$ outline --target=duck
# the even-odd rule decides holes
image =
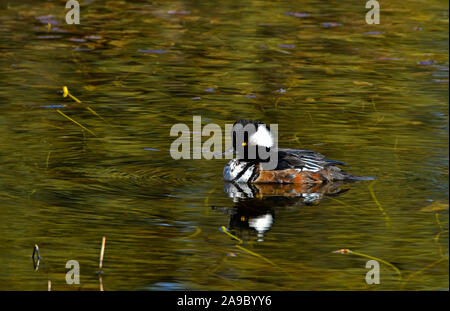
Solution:
[[[363,180],[372,180],[376,177],[363,177],[353,175],[344,171],[338,166],[345,165],[345,163],[327,158],[319,152],[303,149],[299,149],[279,148],[275,146],[275,141],[273,134],[265,123],[249,119],[240,119],[234,123],[231,131],[233,146],[233,151],[236,157],[230,160],[225,166],[223,172],[223,178],[225,182],[255,184],[271,183],[278,184],[318,184],[334,182],[351,182]],[[261,155],[264,151],[269,154],[273,155],[277,160],[274,167],[267,167],[268,158]],[[250,150],[256,150],[256,152]]]

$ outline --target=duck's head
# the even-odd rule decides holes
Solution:
[[[267,125],[262,122],[248,119],[242,119],[235,122],[232,129],[233,149],[241,159],[252,160],[259,160],[258,151],[259,148],[264,148],[267,153],[274,145],[274,139]],[[252,150],[257,154],[252,156]]]

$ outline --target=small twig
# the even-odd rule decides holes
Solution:
[[[83,129],[87,131],[92,134],[92,135],[97,137],[97,135],[93,132],[76,121],[65,114],[59,109],[56,110],[56,111],[63,116],[74,123],[79,126]]]
[[[106,237],[103,237],[102,241],[102,245],[100,254],[99,267],[99,272],[103,271],[102,270],[103,261],[105,246],[106,241]]]
[[[243,240],[232,234],[229,231],[225,226],[221,226],[220,230],[238,242],[235,246],[239,249],[251,255],[259,258],[273,266],[277,268],[285,273],[291,278],[295,278],[294,276],[283,268],[278,265],[267,258],[242,246],[241,246],[244,242]]]
[[[46,163],[46,169],[48,169],[50,156],[52,151],[49,151],[47,156]]]
[[[102,279],[102,277],[103,276],[99,275],[99,285],[100,291],[104,291]]]
[[[441,231],[443,230],[442,224],[441,223],[439,219],[439,215],[438,213],[434,213],[434,215],[436,222],[439,226]]]
[[[251,251],[246,248],[242,247],[241,245],[237,244],[236,247],[242,250],[247,253],[256,257],[260,258],[266,262],[278,268],[280,268],[279,266],[267,258],[261,255]]]
[[[402,276],[401,272],[397,267],[390,263],[380,258],[379,258],[361,253],[355,252],[349,249],[342,249],[338,250],[332,252],[334,253],[343,254],[352,254],[358,256],[363,257],[381,262],[389,266],[390,267],[398,274],[400,281],[402,280]]]
[[[445,260],[447,260],[449,259],[448,255],[437,260],[423,268],[409,275],[407,279],[402,283],[401,290],[403,290],[407,283],[416,276],[422,273],[426,270],[441,262]]]
[[[33,262],[33,266],[36,272],[39,268],[40,262],[41,259],[38,245],[36,244],[35,243],[33,250],[32,258]],[[36,259],[35,257],[36,254]]]
[[[442,258],[443,254],[442,248],[439,242],[440,236],[444,233],[448,232],[450,230],[443,230],[443,228],[441,222],[439,220],[438,215],[439,214],[435,213],[435,217],[437,222],[439,226],[441,231],[437,233],[434,239],[435,244],[439,247],[439,252]]]
[[[374,181],[370,183],[368,187],[370,194],[372,197],[375,203],[378,207],[382,214],[385,218],[387,226],[390,222],[390,218],[389,217],[383,208],[381,204],[376,197],[374,192],[373,189],[374,184],[379,180],[374,180]]]
[[[242,240],[239,238],[230,233],[228,229],[224,226],[222,226],[221,229],[222,232],[226,233],[226,234],[239,242],[236,246],[238,248],[244,251],[253,256],[258,257],[274,266],[278,267],[278,268],[280,267],[268,259],[263,256],[251,251],[244,247],[239,244],[243,244],[243,240]]]
[[[66,85],[65,87],[64,85],[63,90],[63,97],[67,97],[68,96],[72,99],[79,104],[83,103],[77,98],[70,93]],[[89,106],[87,106],[86,109],[90,111],[93,114],[99,118],[103,121],[107,123],[109,123],[101,116]]]
[[[33,250],[32,258],[34,261],[35,257],[35,253],[37,255],[36,259],[38,260],[41,259],[38,245],[36,244],[35,243]]]
[[[209,203],[209,199],[211,194],[215,191],[216,187],[213,187],[209,192],[208,190],[208,195],[206,197],[204,201],[204,206],[206,207],[208,207]],[[207,208],[205,210],[207,214],[209,210],[209,209]]]
[[[355,209],[359,210],[357,209],[359,208],[357,208],[342,201],[338,199],[331,197],[329,197],[327,198],[333,201],[337,202],[342,205],[348,207]]]
[[[225,233],[226,234],[239,242],[239,244],[243,244],[243,241],[239,238],[235,236],[228,232],[228,229],[224,226],[222,226],[221,229],[221,231]]]
[[[196,229],[195,233],[192,234],[188,236],[181,238],[182,239],[190,239],[196,236],[201,233],[202,230],[200,229],[202,228],[196,227]]]

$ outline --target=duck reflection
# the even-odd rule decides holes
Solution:
[[[257,241],[263,241],[265,233],[270,229],[274,222],[276,209],[280,207],[298,207],[306,205],[317,205],[321,201],[328,196],[336,196],[348,190],[349,189],[343,189],[344,183],[306,184],[240,184],[224,182],[224,191],[234,202],[234,207],[221,207],[215,206],[211,208],[222,213],[229,215],[229,229],[234,231],[242,240],[251,240],[256,233]]]

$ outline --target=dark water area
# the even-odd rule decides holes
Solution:
[[[167,1],[81,1],[81,24],[72,26],[65,23],[65,1],[0,1],[0,290],[46,290],[49,279],[53,290],[99,290],[98,265],[102,236],[106,237],[102,286],[107,290],[449,290],[448,247],[448,160],[448,1],[402,1],[382,3],[379,25],[367,25],[365,1]],[[375,180],[305,190],[290,186],[262,186],[239,189],[222,181],[222,171],[227,159],[196,159],[174,160],[169,153],[174,138],[169,131],[174,124],[186,123],[193,132],[192,116],[201,116],[202,124],[216,123],[222,128],[240,118],[260,119],[268,124],[278,124],[279,146],[315,150],[330,158],[347,163],[345,170],[360,176],[377,176]],[[81,284],[68,286],[65,279],[67,260],[79,261]],[[380,285],[368,285],[365,280],[369,258],[380,261]],[[43,261],[35,272],[30,256],[37,242]],[[83,104],[62,95],[63,85]],[[347,254],[333,253],[341,248],[354,251]]]

